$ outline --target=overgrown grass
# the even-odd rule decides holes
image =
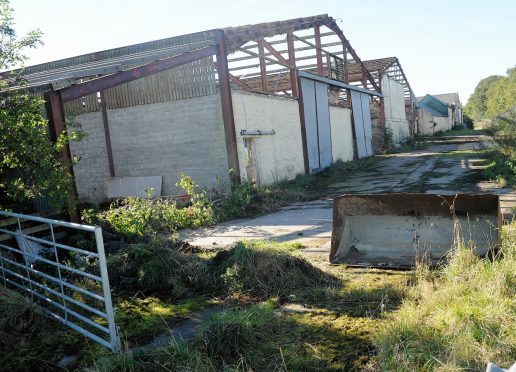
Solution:
[[[401,309],[392,315],[389,321],[376,338],[379,354],[378,359],[383,370],[424,371],[442,370],[453,371],[468,369],[484,370],[488,362],[494,362],[502,366],[509,367],[516,358],[516,224],[506,227],[503,249],[495,260],[481,259],[468,249],[460,248],[453,252],[447,265],[437,272],[423,271]]]
[[[129,293],[141,292],[147,294],[159,293],[172,298],[181,298],[187,293],[200,292],[213,286],[213,280],[207,260],[194,254],[184,253],[166,246],[151,244],[128,244],[122,246],[114,252],[109,252],[107,258],[110,282],[116,292]]]
[[[499,181],[503,186],[516,187],[516,109],[505,115],[494,119],[492,124],[487,130],[493,137],[497,144],[493,151],[489,155],[490,163],[484,172],[484,176],[489,179]]]
[[[448,131],[443,132],[439,132],[435,134],[436,137],[455,136],[461,136],[474,135],[484,133],[481,131],[470,128],[464,128],[460,126],[457,126]]]
[[[88,344],[81,335],[74,331],[66,328],[58,323],[51,320],[34,305],[30,304],[27,300],[16,293],[12,293],[3,289],[0,298],[0,369],[8,371],[37,370],[51,370],[55,369],[60,358],[67,353],[81,353],[81,348],[84,355],[88,352]]]
[[[297,248],[288,245],[269,242],[247,241],[249,242],[238,243],[236,247],[229,251],[220,252],[214,259],[215,264],[221,262],[215,269],[219,274],[229,295],[241,297],[249,296],[253,298],[264,299],[274,296],[281,296],[285,297],[291,295],[295,292],[318,286],[337,285],[337,278],[317,268],[304,259],[290,253]]]

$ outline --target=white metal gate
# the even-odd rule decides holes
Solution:
[[[357,146],[358,157],[361,158],[373,155],[372,140],[372,135],[371,116],[369,102],[369,94],[362,93],[358,91],[351,90],[352,107],[353,111],[354,124]]]
[[[307,78],[301,78],[301,84],[303,99],[303,104],[305,123],[305,128],[308,157],[309,173],[313,173],[328,167],[333,162],[331,138],[330,116],[329,111],[328,88],[328,84]]]
[[[33,216],[0,211],[0,283],[23,294],[51,317],[100,344],[114,351],[120,351],[120,342],[115,322],[111,298],[102,232],[100,227],[91,226]],[[74,247],[70,241],[76,242]]]

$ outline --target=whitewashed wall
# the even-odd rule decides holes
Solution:
[[[245,169],[251,164],[243,138],[240,134],[241,130],[274,130],[275,134],[256,137],[252,139],[254,150],[254,161],[260,185],[269,185],[281,180],[292,180],[296,175],[304,173],[304,162],[298,101],[290,99],[270,96],[236,90],[232,91],[233,109],[237,139],[237,147],[241,174],[242,178],[252,178]]]
[[[410,136],[409,122],[406,116],[403,85],[384,75],[381,80],[382,93],[384,94],[384,103],[385,121],[386,127],[390,129],[392,133],[394,142],[396,143],[400,143],[405,139]]]
[[[330,119],[332,143],[332,153],[334,162],[338,160],[347,161],[353,160],[354,153],[353,146],[353,140],[351,116],[351,110],[346,108],[334,107],[330,107]]]
[[[427,111],[422,108],[418,108],[417,110],[418,120],[418,134],[425,136],[430,136],[434,134],[434,116]]]
[[[452,109],[448,106],[448,116],[446,117],[435,117],[434,120],[436,124],[437,124],[435,128],[435,132],[444,132],[452,129],[454,122]]]
[[[448,109],[448,117],[440,117],[434,116],[430,113],[422,108],[418,108],[418,133],[422,135],[430,136],[435,134],[435,133],[448,131],[454,126],[451,108]]]

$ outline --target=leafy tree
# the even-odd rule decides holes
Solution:
[[[513,107],[516,106],[516,66],[507,70],[507,76],[500,79],[488,89],[487,94],[488,97],[486,107],[486,117],[493,117],[506,112]]]
[[[65,163],[60,154],[68,140],[80,140],[81,134],[80,130],[71,136],[63,132],[54,144],[50,140],[47,119],[43,116],[44,104],[42,100],[25,94],[11,93],[6,88],[16,85],[23,85],[23,68],[0,81],[0,88],[2,92],[0,96],[0,206],[9,206],[22,204],[33,198],[48,196],[56,206],[64,206],[68,201],[70,192],[73,186],[73,181]],[[26,61],[26,57],[23,53],[26,48],[34,48],[41,44],[41,31],[37,30],[30,32],[25,37],[18,37],[13,27],[14,22],[12,9],[8,0],[0,0],[0,70],[9,70],[22,65]]]
[[[23,54],[23,50],[27,48],[35,48],[42,43],[42,32],[38,29],[30,32],[25,36],[21,37],[17,37],[16,33],[13,27],[14,23],[13,12],[8,0],[0,0],[0,70],[8,70],[22,65],[27,60],[27,56]],[[18,73],[12,74],[8,80],[0,80],[0,88],[3,88],[7,85],[13,85],[19,82],[22,70],[20,69]]]
[[[493,75],[481,80],[477,85],[473,93],[470,97],[464,109],[464,113],[474,120],[478,120],[482,119],[486,117],[488,94],[488,90],[494,85],[501,79],[504,78],[501,76]]]

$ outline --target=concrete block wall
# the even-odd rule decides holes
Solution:
[[[410,136],[409,122],[406,115],[403,85],[385,75],[383,75],[381,81],[382,92],[384,95],[384,104],[385,122],[386,128],[389,128],[392,134],[395,143],[400,143]]]
[[[215,185],[217,176],[228,179],[228,163],[220,99],[220,94],[109,110],[108,117],[116,176],[122,177],[133,176],[163,176],[162,195],[173,195],[179,192],[175,184],[181,171],[192,177],[200,185],[210,188]],[[86,202],[101,202],[106,200],[104,180],[109,176],[101,113],[89,113],[77,116],[76,120],[88,134],[88,140],[71,148],[72,153],[81,156],[81,160],[74,168],[79,199]]]
[[[79,115],[74,120],[87,134],[86,138],[79,142],[70,142],[70,150],[72,155],[80,158],[77,164],[73,169],[78,196],[81,202],[87,202],[96,203],[105,200],[104,180],[110,176],[102,115],[100,111],[98,112],[92,112]]]
[[[232,95],[234,116],[237,138],[237,147],[241,174],[242,178],[253,179],[253,174],[248,174],[247,170],[254,165],[260,185],[270,185],[278,181],[294,179],[296,175],[305,173],[298,101],[290,99],[246,92],[238,90],[233,90]],[[244,137],[239,133],[246,128],[248,131],[257,130],[275,131],[275,135],[265,135],[252,138],[250,147],[244,145]],[[248,152],[251,147],[253,152]]]
[[[338,160],[347,161],[353,160],[354,154],[354,143],[352,130],[351,113],[351,109],[345,108],[330,106],[330,122],[331,128],[332,150],[333,160],[334,162]]]

